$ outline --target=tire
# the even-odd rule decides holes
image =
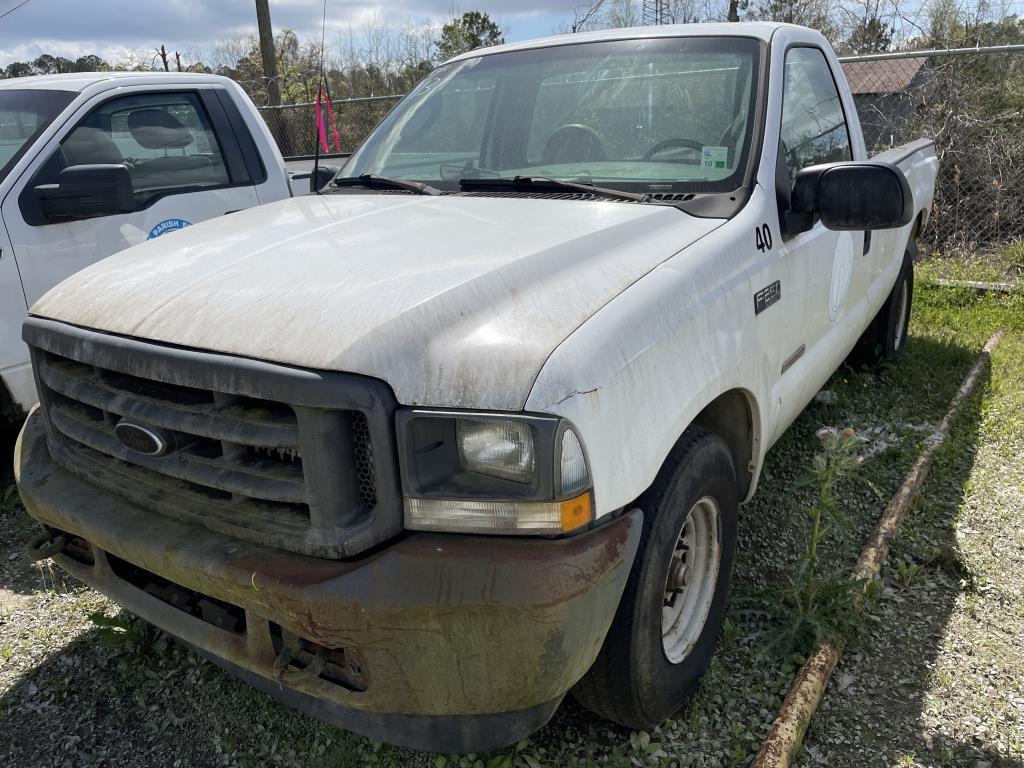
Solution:
[[[0,431],[7,429],[13,430],[20,427],[25,418],[26,414],[9,393],[4,382],[0,379]]]
[[[736,543],[737,483],[732,457],[723,439],[704,428],[694,427],[687,431],[673,450],[652,486],[643,495],[638,504],[644,512],[643,532],[636,558],[611,627],[593,666],[571,692],[584,707],[609,720],[631,728],[645,728],[668,718],[691,695],[710,663],[724,618]],[[671,610],[680,616],[669,642],[662,639],[667,582],[684,522],[689,523],[688,534],[692,554],[687,554],[694,573],[709,574],[677,593]],[[699,582],[708,585],[707,578],[713,579],[706,589],[691,588]],[[713,537],[718,547],[702,547]],[[703,561],[698,553],[708,551]]]
[[[882,362],[896,363],[904,350],[911,313],[914,281],[913,265],[917,252],[915,243],[909,242],[905,251],[903,264],[892,289],[885,302],[860,339],[850,357],[850,362],[862,365],[872,365]]]

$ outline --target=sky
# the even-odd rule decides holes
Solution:
[[[0,0],[0,20],[0,67],[15,61],[31,60],[44,52],[71,58],[93,52],[108,60],[122,59],[132,54],[147,60],[162,43],[169,50],[210,52],[218,42],[242,32],[255,31],[255,0],[30,0],[19,8],[20,0]],[[407,22],[422,24],[441,21],[452,14],[453,0],[391,0],[375,3],[364,0],[327,0],[327,42],[340,40],[352,27],[357,33],[376,13],[397,30]],[[554,33],[570,19],[579,0],[467,0],[454,4],[454,10],[485,10],[501,26],[510,42]],[[304,39],[318,39],[323,11],[322,0],[270,0],[273,28],[292,28]]]

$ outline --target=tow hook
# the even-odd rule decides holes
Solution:
[[[37,562],[48,558],[63,551],[69,544],[69,537],[63,533],[55,535],[53,531],[47,529],[30,542],[26,547],[28,554],[32,561]]]
[[[282,634],[283,646],[274,663],[274,671],[277,681],[281,684],[292,686],[317,678],[324,671],[329,653],[329,649],[320,647],[307,665],[301,669],[289,667],[303,650],[303,641],[299,636],[284,630]]]

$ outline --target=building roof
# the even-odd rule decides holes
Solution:
[[[842,66],[850,88],[854,95],[904,92],[927,61],[927,56],[907,58],[854,61],[843,61]]]

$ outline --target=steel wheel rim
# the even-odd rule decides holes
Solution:
[[[677,538],[666,576],[662,610],[662,647],[667,660],[674,665],[680,663],[689,655],[701,634],[712,604],[720,566],[721,550],[719,531],[719,505],[711,496],[705,496],[698,500],[689,511]]]
[[[906,280],[901,282],[898,317],[894,337],[894,347],[897,351],[901,348],[905,331],[907,319],[908,289],[908,285]]]

